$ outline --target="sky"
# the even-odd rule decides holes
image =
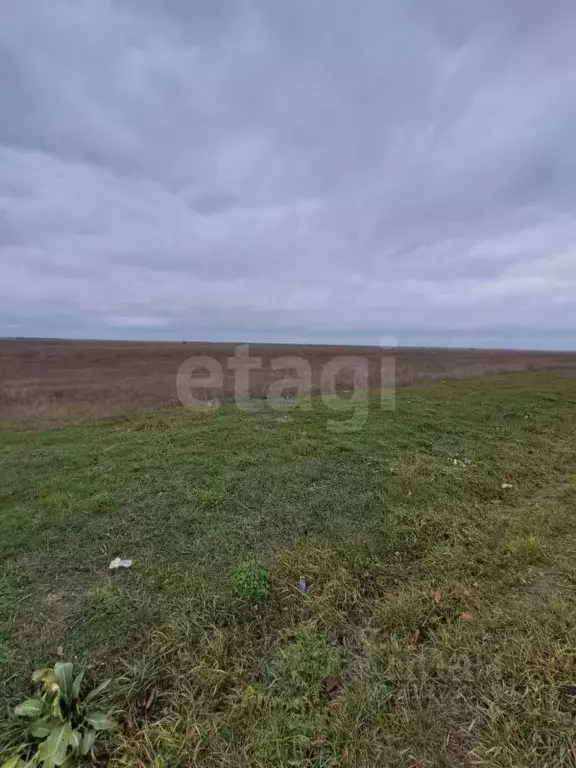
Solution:
[[[393,0],[3,0],[0,30],[0,335],[146,339],[298,341],[416,344],[576,349],[576,3],[572,0]]]

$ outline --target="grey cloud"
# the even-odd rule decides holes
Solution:
[[[576,50],[576,7],[571,0],[489,0],[485,3],[319,0],[313,3],[136,0],[89,2],[6,0],[0,34],[0,318],[7,328],[19,323],[38,336],[44,326],[82,328],[93,337],[124,326],[141,335],[214,329],[260,327],[262,334],[284,336],[288,328],[307,327],[310,334],[365,329],[366,336],[393,328],[576,327],[576,223],[572,222],[576,198]]]

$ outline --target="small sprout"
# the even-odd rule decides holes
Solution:
[[[260,601],[267,598],[270,589],[268,573],[264,567],[258,564],[251,562],[246,562],[239,565],[234,572],[233,580],[235,592],[240,598],[251,601]]]

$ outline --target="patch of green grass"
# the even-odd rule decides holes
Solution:
[[[321,406],[279,422],[276,412],[240,413],[230,406],[201,415],[174,409],[73,424],[5,426],[0,429],[0,700],[13,704],[23,697],[32,668],[52,665],[61,654],[89,670],[88,685],[114,676],[107,701],[122,726],[107,742],[105,761],[112,766],[430,766],[484,765],[505,768],[575,766],[576,733],[569,689],[576,681],[576,581],[574,511],[576,507],[576,393],[573,379],[555,374],[532,373],[446,382],[398,391],[395,411],[381,411],[374,395],[366,427],[356,433],[329,433]],[[0,722],[0,754],[13,737],[13,725],[5,709]],[[111,573],[107,564],[116,556],[132,558],[131,569]],[[295,585],[303,573],[308,583],[304,594]]]
[[[264,600],[268,596],[270,591],[268,574],[265,568],[256,563],[248,562],[244,562],[237,566],[233,575],[233,580],[234,586],[237,596],[245,600],[258,601]]]
[[[535,533],[512,537],[508,544],[508,548],[513,558],[515,558],[519,565],[534,565],[545,559],[545,549],[541,538]]]
[[[340,671],[342,664],[342,649],[330,644],[322,633],[305,628],[299,628],[291,638],[279,644],[268,666],[267,673],[270,689],[277,692],[282,698],[302,697],[302,703],[319,698],[322,692],[325,680]]]

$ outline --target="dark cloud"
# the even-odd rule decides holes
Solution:
[[[105,336],[130,328],[130,335],[223,335],[237,336],[237,330],[284,338],[291,328],[308,328],[309,334],[386,333],[405,328],[467,330],[490,328],[576,329],[576,181],[576,6],[572,0],[490,0],[484,3],[365,0],[206,2],[186,0],[75,0],[6,0],[0,30],[0,186],[1,334],[16,325],[37,336],[51,324],[61,332]]]

